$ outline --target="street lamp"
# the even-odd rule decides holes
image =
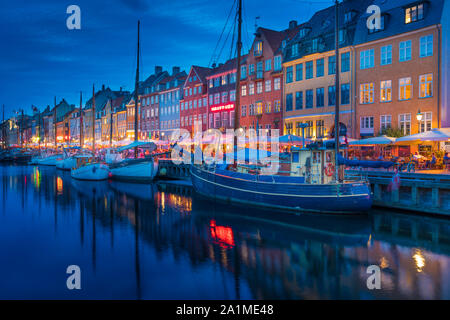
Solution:
[[[423,115],[420,110],[420,108],[417,114],[416,113],[416,118],[418,121],[422,121],[423,117]]]

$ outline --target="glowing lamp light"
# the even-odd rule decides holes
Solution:
[[[422,121],[423,117],[423,115],[420,110],[419,110],[417,114],[416,113],[416,118],[418,121]]]

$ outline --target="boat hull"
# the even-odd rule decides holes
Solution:
[[[50,156],[45,158],[37,159],[36,162],[37,165],[54,166],[56,166],[58,161],[62,160],[62,156],[60,155],[58,156]]]
[[[97,181],[108,180],[110,172],[108,166],[102,164],[96,163],[94,164],[90,164],[71,170],[71,177],[78,180]]]
[[[148,182],[152,182],[154,179],[158,170],[157,163],[151,159],[147,161],[132,162],[134,161],[125,161],[114,166],[111,166],[111,170],[112,178],[117,180],[133,182],[139,182],[143,183]]]
[[[290,183],[288,178],[282,181],[272,182],[270,178],[259,182],[254,176],[246,174],[236,174],[230,175],[229,171],[223,170],[210,171],[191,165],[191,175],[193,186],[198,193],[207,197],[230,202],[234,202],[256,206],[274,208],[282,210],[302,212],[314,212],[340,214],[356,214],[366,212],[371,208],[372,202],[370,187],[367,183],[361,182],[334,184],[311,184],[301,183],[297,181]],[[251,176],[255,180],[248,180]]]
[[[76,166],[76,160],[74,157],[70,157],[62,160],[58,160],[56,164],[56,168],[60,170],[69,171],[74,167]]]

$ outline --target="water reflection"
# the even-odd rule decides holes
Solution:
[[[353,217],[349,218],[304,214],[296,216],[217,203],[197,197],[189,188],[167,185],[138,185],[120,182],[82,182],[71,179],[69,174],[51,168],[23,167],[1,167],[0,255],[5,262],[0,265],[2,274],[0,298],[54,298],[201,299],[365,299],[383,298],[450,299],[450,252],[450,221],[375,211],[368,217]],[[65,288],[65,267],[75,263],[82,268],[82,292],[72,292]],[[382,290],[367,290],[367,267],[373,264],[379,265],[382,271]]]

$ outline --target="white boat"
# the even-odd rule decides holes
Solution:
[[[133,182],[149,182],[153,181],[158,171],[158,164],[151,155],[149,157],[133,159],[125,159],[117,163],[110,164],[110,168],[113,179],[128,181]],[[138,147],[147,149],[151,152],[156,149],[156,145],[152,142],[141,142],[137,141],[127,146],[118,149],[119,152],[125,151],[131,149]]]
[[[90,156],[83,155],[81,156],[75,156],[76,166],[71,169],[71,177],[75,179],[80,180],[99,181],[108,179],[110,175],[110,171],[107,165],[102,163],[96,162],[94,157]]]
[[[54,155],[49,155],[45,156],[45,155],[34,160],[37,165],[54,166],[56,166],[57,162],[58,161],[63,159],[63,155],[61,154],[52,154]]]
[[[151,157],[147,158],[139,159],[127,159],[115,164],[110,164],[110,169],[113,179],[134,182],[149,182],[153,181],[158,171],[158,163]]]

